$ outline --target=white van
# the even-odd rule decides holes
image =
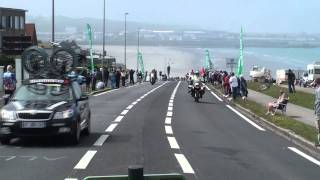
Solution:
[[[315,79],[320,77],[320,62],[315,62],[312,64],[307,65],[308,77],[308,81],[314,81]]]

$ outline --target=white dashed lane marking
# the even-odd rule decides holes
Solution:
[[[169,111],[168,113],[167,111],[167,116],[169,117],[173,117],[172,116],[173,113]]]
[[[125,117],[121,115],[117,117],[114,121],[115,122],[121,122],[121,120]]]
[[[168,140],[171,148],[174,149],[180,149],[180,148],[175,138],[176,137],[167,137]]]
[[[110,126],[104,131],[107,132],[113,132],[115,128],[116,128],[118,124],[114,123],[112,124],[108,125]]]
[[[170,125],[171,123],[171,118],[170,117],[166,117],[165,121],[165,125],[166,124]]]
[[[193,174],[194,174],[194,171],[190,164],[186,158],[183,154],[175,154],[175,156],[181,167],[184,173]]]
[[[126,109],[128,110],[132,109],[133,105],[129,105]]]
[[[128,110],[123,110],[121,113],[121,115],[125,115],[130,111]]]
[[[172,111],[173,109],[173,107],[168,107],[168,111]]]
[[[94,146],[102,146],[109,136],[110,135],[101,135],[98,140],[94,143]]]
[[[172,135],[173,133],[172,127],[170,126],[165,126],[165,130],[166,134]]]
[[[216,100],[217,98],[221,103],[223,100],[213,92],[211,90],[211,93],[214,97],[215,95]]]
[[[94,150],[90,150],[88,151],[87,151],[85,155],[82,157],[78,163],[74,168],[75,169],[86,169],[87,166],[90,162],[96,153],[98,151]]]
[[[173,103],[169,103],[168,107],[169,105],[169,107],[173,107]]]

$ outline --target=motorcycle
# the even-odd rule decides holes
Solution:
[[[151,85],[154,85],[156,81],[155,76],[154,72],[153,74],[152,72],[150,76],[150,81]]]
[[[195,102],[199,102],[199,99],[202,98],[203,94],[204,94],[205,90],[203,86],[201,86],[199,82],[195,82],[193,86],[191,88],[191,93],[192,97],[194,97]]]

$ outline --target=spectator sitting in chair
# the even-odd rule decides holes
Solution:
[[[270,114],[270,113],[274,115],[277,109],[280,108],[284,108],[280,106],[282,105],[288,101],[289,99],[288,95],[283,91],[281,89],[280,94],[280,95],[276,102],[270,102],[268,105],[268,113],[267,111],[266,115]]]

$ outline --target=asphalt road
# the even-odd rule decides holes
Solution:
[[[320,175],[320,161],[313,158],[291,143],[267,129],[251,121],[224,102],[218,100],[208,89],[200,103],[196,103],[187,92],[187,83],[170,82],[166,83],[159,82],[153,86],[148,83],[128,88],[124,88],[91,97],[90,102],[92,113],[92,135],[81,138],[81,143],[77,146],[69,145],[58,138],[33,139],[23,140],[17,139],[10,145],[0,145],[0,179],[12,180],[29,179],[53,180],[62,179],[81,179],[87,176],[116,175],[127,174],[127,168],[131,165],[143,165],[145,173],[153,174],[164,173],[181,173],[189,179],[211,180],[232,179],[318,179]]]

